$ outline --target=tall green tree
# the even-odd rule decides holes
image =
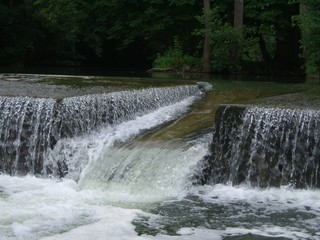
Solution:
[[[236,42],[239,40],[239,34],[232,25],[231,19],[229,18],[228,13],[229,13],[228,8],[231,1],[222,1],[218,2],[214,2],[210,12],[210,20],[209,29],[208,27],[197,30],[195,33],[201,35],[205,40],[208,36],[210,40],[210,72],[227,72],[234,71],[236,68],[234,59],[235,47]],[[202,22],[205,16],[197,18]],[[203,46],[207,46],[204,41]]]
[[[44,61],[51,64],[66,65],[74,65],[80,58],[77,49],[77,44],[82,33],[81,25],[87,18],[86,10],[84,6],[85,2],[80,0],[35,0],[34,7],[36,9],[38,16],[41,21],[38,27],[42,30],[42,34],[36,42],[37,46],[37,51],[34,52],[34,61]],[[45,56],[51,56],[48,58]]]
[[[211,52],[210,33],[210,27],[211,15],[211,11],[210,0],[205,0],[203,1],[204,11],[204,42],[203,46],[202,65],[202,72],[207,73],[209,73],[211,70],[211,64],[210,60],[211,56]]]
[[[313,78],[320,78],[320,2],[317,0],[300,0],[300,4],[301,13],[297,16],[297,20],[302,33],[302,37],[301,41],[303,50],[303,56],[305,60],[305,67],[307,76]]]
[[[239,31],[239,35],[242,36],[243,21],[244,13],[244,0],[234,0],[234,20],[233,25],[236,31]],[[239,39],[235,41],[234,52],[234,59],[235,65],[239,66],[240,65],[240,61],[242,49],[242,37],[239,38]]]
[[[157,53],[161,53],[167,50],[172,44],[177,37],[184,47],[193,51],[196,47],[196,40],[192,33],[198,24],[194,16],[200,13],[203,5],[195,0],[131,0],[118,0],[102,1],[96,1],[95,10],[97,18],[97,24],[95,30],[106,35],[106,39],[116,41],[118,49],[124,49],[135,43],[139,42],[143,47],[148,49],[150,56],[156,56]]]
[[[258,43],[263,59],[264,66],[270,74],[277,73],[287,73],[300,71],[301,61],[299,57],[300,52],[299,43],[300,36],[298,27],[292,27],[292,17],[299,13],[299,4],[288,4],[287,0],[249,0],[245,2],[244,9],[245,15],[244,15],[246,27],[251,29],[250,32],[250,37],[254,36],[258,39]]]
[[[200,60],[204,53],[210,53],[204,62],[210,63],[210,67],[201,68],[205,71],[233,71],[241,67],[246,70],[256,69],[261,72],[275,74],[280,73],[297,72],[301,65],[299,41],[301,41],[308,75],[319,75],[319,18],[319,0],[292,0],[290,5],[287,0],[202,0],[92,0],[2,0],[0,4],[0,43],[2,47],[0,51],[0,65],[47,64],[61,65],[94,64],[101,63],[104,67],[114,63],[133,65],[139,60],[144,66],[148,64],[158,56],[162,56],[170,49],[184,57],[192,55]],[[203,15],[204,5],[209,3],[212,9],[210,22],[205,30],[203,18],[199,22],[195,16]],[[292,18],[295,14],[303,36],[302,40],[297,26],[292,26]],[[299,14],[299,2],[305,6],[306,12]],[[209,36],[211,41],[205,41]],[[192,34],[199,31],[201,34]],[[211,46],[210,50],[205,46]]]
[[[243,25],[243,17],[244,11],[243,13],[244,7],[244,0],[234,0],[234,27],[237,28],[241,28]]]

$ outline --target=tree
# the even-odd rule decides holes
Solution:
[[[86,10],[82,5],[86,2],[79,0],[35,0],[34,4],[38,17],[41,21],[38,26],[41,30],[42,34],[35,42],[37,46],[36,50],[33,54],[33,61],[44,62],[47,64],[62,65],[76,65],[80,58],[77,47],[81,34],[82,29],[80,27],[82,22],[87,19]]]
[[[11,64],[35,64],[68,66],[82,64],[100,65],[109,67],[116,66],[132,66],[151,67],[151,62],[158,56],[174,56],[178,52],[185,59],[202,64],[201,72],[232,72],[240,69],[273,74],[298,72],[301,66],[299,42],[301,40],[308,75],[319,75],[319,21],[319,0],[289,0],[294,3],[288,4],[288,0],[245,0],[207,0],[92,0],[27,0],[11,1],[7,0],[0,3],[0,43],[2,47],[0,54],[0,65]],[[295,15],[302,34],[302,40],[297,26],[292,27],[292,19]],[[303,3],[306,8],[306,12],[299,14],[299,3]],[[201,21],[196,19],[201,14]],[[179,49],[174,45],[179,42]]]
[[[251,37],[255,36],[257,40],[263,59],[264,65],[268,71],[269,74],[280,73],[300,73],[301,61],[299,58],[300,51],[299,42],[300,37],[298,28],[292,26],[292,17],[298,13],[299,13],[299,4],[288,4],[288,0],[251,0],[246,2],[244,7],[245,15],[246,28],[251,28],[250,35]]]
[[[243,14],[244,14],[243,10],[244,6],[244,0],[234,0],[234,23],[233,25],[236,31],[239,31],[239,35],[242,36],[243,18]],[[239,39],[235,41],[234,52],[234,59],[235,65],[239,66],[239,62],[241,57],[242,41],[240,37]]]
[[[296,19],[301,30],[302,36],[301,40],[303,51],[303,56],[305,60],[305,64],[306,72],[307,76],[311,78],[320,78],[320,5],[319,1],[315,0],[300,0],[301,7],[301,13],[294,19]]]
[[[237,28],[241,28],[243,25],[243,12],[244,4],[244,0],[234,0],[234,27]]]
[[[211,70],[210,56],[211,56],[210,29],[211,13],[210,0],[205,0],[203,1],[204,9],[204,32],[205,30],[204,37],[204,42],[202,60],[202,72],[207,73],[209,73]]]
[[[97,0],[94,6],[94,10],[96,21],[92,31],[104,36],[103,51],[104,49],[103,57],[108,58],[109,52],[116,49],[118,55],[123,53],[123,58],[130,57],[135,58],[135,62],[144,57],[153,60],[158,54],[162,54],[171,48],[175,38],[178,39],[183,49],[193,53],[196,51],[198,40],[196,36],[192,35],[192,31],[197,27],[198,23],[194,16],[198,14],[201,10],[202,5],[197,0],[130,0],[125,1],[113,0],[105,1],[101,0]]]

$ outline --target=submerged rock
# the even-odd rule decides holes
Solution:
[[[206,92],[208,92],[212,90],[212,84],[211,84],[207,82],[197,82],[198,85],[201,91]]]

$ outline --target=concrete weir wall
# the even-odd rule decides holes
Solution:
[[[57,175],[61,175],[61,166],[64,165],[63,159],[52,165],[47,159],[47,154],[49,150],[53,148],[60,139],[66,138],[70,138],[95,131],[100,128],[120,123],[131,119],[162,107],[170,105],[192,96],[196,96],[200,91],[198,85],[186,85],[182,86],[150,88],[135,90],[114,92],[102,94],[94,94],[63,98],[64,99],[43,98],[21,97],[6,97],[0,96],[0,173],[4,173],[12,175],[21,175],[32,174],[46,176],[49,174]]]
[[[210,166],[209,181],[212,183],[227,183],[238,184],[245,183],[255,187],[277,187],[287,185],[298,188],[320,188],[320,109],[316,109],[317,103],[320,97],[307,98],[308,103],[303,95],[289,95],[236,105],[222,105],[218,107],[216,114],[214,126],[214,137],[212,147],[212,157],[209,162]],[[293,98],[285,104],[281,100]]]

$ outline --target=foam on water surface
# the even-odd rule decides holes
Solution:
[[[136,230],[140,233],[145,232],[156,236],[163,235],[175,235],[180,234],[181,239],[188,239],[183,236],[188,235],[192,239],[213,239],[320,239],[320,232],[318,228],[320,219],[319,191],[309,190],[295,190],[284,188],[265,189],[249,188],[245,186],[234,187],[226,185],[219,184],[214,186],[197,186],[190,190],[182,197],[163,202],[152,210],[153,215],[142,215],[133,222],[137,226]]]
[[[93,164],[111,147],[117,142],[124,142],[136,136],[143,131],[168,121],[172,120],[186,111],[195,98],[191,97],[180,102],[157,110],[146,115],[140,116],[132,120],[116,125],[107,127],[87,135],[61,140],[49,155],[49,160],[54,162],[61,157],[69,166],[69,178],[62,181],[54,178],[36,178],[31,176],[21,177],[11,177],[7,175],[0,175],[0,233],[1,239],[38,239],[42,237],[64,233],[83,225],[90,229],[94,229],[107,219],[115,226],[108,229],[113,229],[123,225],[125,230],[117,232],[119,236],[133,228],[130,223],[133,218],[126,218],[136,212],[135,210],[127,210],[110,207],[110,194],[104,189],[90,189],[77,184],[73,179],[84,178],[89,171],[85,168]],[[112,196],[116,199],[125,202],[128,196],[113,191]],[[116,221],[117,217],[122,211],[124,215],[123,221]],[[104,238],[109,232],[96,229],[98,236],[101,231]],[[134,202],[140,199],[134,198]],[[88,238],[92,237],[92,232]]]
[[[196,186],[186,191],[180,192],[180,196],[149,205],[142,205],[142,210],[134,209],[139,205],[129,205],[125,207],[113,206],[108,203],[109,196],[107,192],[96,189],[80,189],[76,182],[72,180],[41,179],[30,176],[22,177],[11,177],[1,174],[0,179],[1,192],[0,197],[0,239],[44,239],[48,240],[81,239],[192,239],[237,239],[236,236],[246,236],[242,239],[271,239],[319,239],[320,233],[318,226],[320,219],[320,196],[319,191],[311,190],[273,189],[254,189],[243,186],[233,187],[225,185],[205,186]],[[152,233],[146,231],[138,235],[140,226],[135,222],[140,221],[142,217],[146,217],[150,229],[157,230]],[[173,235],[169,230],[175,225],[176,230]]]
[[[68,172],[65,179],[49,178],[38,178],[31,176],[19,177],[0,174],[0,240],[22,240],[109,239],[148,239],[178,240],[209,239],[213,240],[264,239],[319,239],[320,205],[320,190],[294,190],[289,187],[263,189],[219,184],[212,186],[201,186],[193,185],[193,175],[203,170],[202,159],[208,150],[212,133],[175,141],[165,144],[156,142],[137,145],[130,141],[145,131],[175,119],[186,111],[195,98],[191,97],[172,105],[160,108],[145,115],[137,116],[133,119],[113,125],[107,126],[80,136],[60,139],[48,154],[47,165],[56,164],[60,161],[67,164]]]

